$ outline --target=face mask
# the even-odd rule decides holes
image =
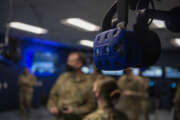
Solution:
[[[77,70],[73,67],[69,65],[66,65],[66,70],[70,72],[76,71]]]

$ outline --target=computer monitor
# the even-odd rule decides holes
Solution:
[[[58,66],[56,64],[58,60],[58,55],[56,53],[46,52],[36,52],[35,54],[34,52],[31,68],[31,72],[36,75],[39,76],[46,76],[53,75],[56,71]]]
[[[88,74],[92,74],[94,72],[93,65],[89,65],[87,66],[83,66],[81,70],[83,73]]]
[[[102,73],[105,75],[115,76],[119,76],[123,75],[123,71],[122,70],[116,71],[108,71],[102,70]]]
[[[123,70],[113,71],[108,71],[102,70],[102,73],[105,75],[118,76],[122,76],[123,74]],[[133,70],[134,75],[137,75],[138,77],[140,70],[137,68],[132,68]]]
[[[163,71],[161,67],[157,66],[153,66],[148,68],[142,72],[142,75],[146,77],[162,77],[163,73]]]
[[[180,69],[173,67],[165,67],[165,74],[166,78],[174,78],[179,79],[180,77]]]

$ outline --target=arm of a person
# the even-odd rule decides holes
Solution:
[[[148,95],[145,91],[145,87],[142,82],[138,81],[136,83],[137,90],[135,91],[129,91],[131,96],[139,97],[143,98],[147,98],[148,96]]]
[[[18,79],[18,83],[21,87],[21,85],[29,85],[29,83],[26,79],[25,81],[25,78],[21,76],[20,75]]]
[[[102,116],[101,118],[101,115],[97,113],[97,111],[93,113],[91,113],[89,114],[84,117],[83,120],[104,120]]]
[[[87,114],[91,112],[96,109],[97,105],[96,102],[95,97],[92,92],[90,93],[89,94],[86,99],[87,99],[87,100],[86,104],[82,105],[83,106],[78,106],[78,108],[74,110],[75,113],[80,114]]]
[[[57,107],[57,103],[59,99],[60,95],[58,93],[58,88],[61,80],[62,79],[58,78],[57,82],[56,82],[50,92],[50,93],[47,106],[48,107],[48,111],[49,110],[54,107]]]
[[[146,98],[149,96],[144,92],[140,91],[134,92],[136,91],[130,91],[133,97],[134,96]]]
[[[125,76],[122,76],[118,79],[117,84],[118,86],[121,91],[125,90],[123,89],[124,87],[124,82],[125,80],[123,79],[126,79]]]
[[[86,116],[82,119],[85,120],[90,120],[92,119],[87,116]]]
[[[180,104],[180,86],[179,86],[175,95],[175,96],[174,100],[173,100],[175,104]]]

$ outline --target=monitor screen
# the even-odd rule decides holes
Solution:
[[[148,77],[162,77],[163,73],[163,71],[161,67],[157,66],[154,66],[150,67],[142,72],[143,76]]]
[[[180,78],[180,69],[175,68],[171,67],[166,67],[165,70],[166,78]]]
[[[118,76],[119,76],[123,75],[123,71],[122,70],[116,71],[108,71],[102,70],[102,73],[105,75]]]
[[[33,57],[32,65],[31,68],[31,72],[36,75],[41,76],[48,76],[54,74],[56,71],[58,66],[56,64],[58,60],[58,55],[56,53],[46,52],[36,52]]]
[[[94,72],[93,67],[94,66],[90,65],[88,66],[83,66],[81,69],[82,72],[86,74],[92,74]]]
[[[113,71],[108,71],[102,70],[102,73],[105,75],[118,76],[122,76],[123,74],[123,70]],[[139,75],[139,69],[137,68],[133,68],[133,72],[135,75]]]

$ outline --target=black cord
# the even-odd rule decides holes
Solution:
[[[151,5],[152,9],[156,10],[155,5],[153,0],[150,0]],[[153,18],[151,18],[148,22],[148,26],[150,26],[152,24],[153,20]]]
[[[111,29],[111,23],[114,16],[117,10],[117,3],[116,1],[108,11],[105,16],[103,20],[102,27],[102,31],[107,31],[105,30]]]
[[[140,13],[138,12],[137,12],[140,5],[143,0],[139,0],[137,4],[135,12]],[[156,10],[155,5],[153,0],[151,0],[149,1],[152,8],[153,9],[155,10],[155,8]],[[150,18],[147,24],[148,24],[149,27],[152,23],[153,21],[152,17],[151,20]],[[146,9],[148,9],[150,7],[148,6]],[[140,15],[138,13],[136,17]]]
[[[141,2],[143,1],[141,0],[139,0],[137,3],[136,7],[135,12],[137,11],[139,7]]]

